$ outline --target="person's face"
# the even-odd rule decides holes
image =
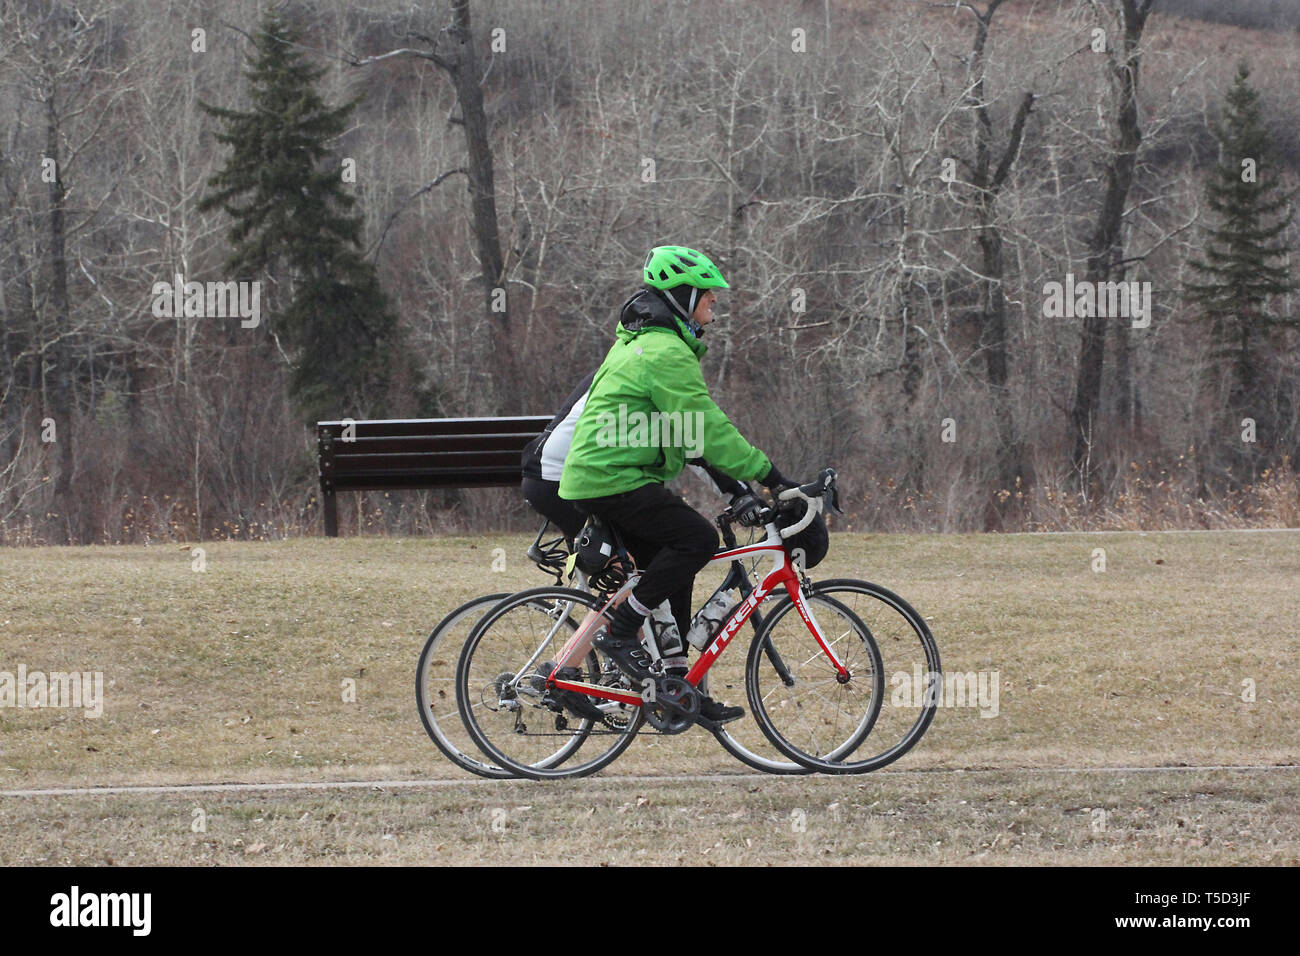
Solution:
[[[702,326],[706,326],[714,320],[713,309],[717,299],[716,293],[712,289],[702,292],[691,317]]]

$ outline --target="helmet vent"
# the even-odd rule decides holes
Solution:
[[[729,288],[719,269],[704,253],[697,250],[680,246],[660,246],[652,249],[646,259],[642,274],[646,286],[663,291],[685,284],[699,290],[714,288]]]

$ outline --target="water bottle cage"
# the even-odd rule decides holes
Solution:
[[[685,651],[681,636],[675,621],[663,621],[652,616],[648,619],[653,637],[656,643],[660,657],[671,657],[683,655]]]

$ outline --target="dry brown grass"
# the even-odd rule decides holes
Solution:
[[[522,559],[523,536],[477,538],[312,540],[207,545],[207,572],[194,573],[190,553],[175,546],[36,549],[0,552],[0,670],[100,670],[106,678],[104,717],[92,721],[73,711],[0,708],[0,788],[220,781],[300,781],[463,777],[429,743],[415,713],[412,688],[416,656],[430,627],[449,609],[476,594],[545,583]],[[584,840],[612,859],[670,861],[711,836],[714,860],[760,862],[851,860],[1082,862],[1295,862],[1298,833],[1294,775],[1287,773],[1094,776],[880,774],[862,778],[630,784],[598,779],[553,785],[483,782],[426,792],[198,798],[220,824],[204,838],[188,830],[193,800],[177,797],[0,798],[1,861],[238,861],[459,862],[550,859],[589,808],[595,817]],[[1297,763],[1300,561],[1296,532],[1179,535],[839,536],[817,577],[856,575],[880,582],[908,598],[930,621],[948,671],[999,671],[999,716],[988,720],[971,708],[945,708],[901,769]],[[606,774],[742,772],[709,736],[694,732],[677,738],[640,738]],[[835,804],[845,829],[823,843],[795,840],[790,813],[800,808],[833,830]],[[504,808],[522,843],[485,842],[483,808]],[[1124,821],[1121,830],[1095,834],[1076,808],[1110,807]],[[507,571],[490,571],[495,547],[505,548]],[[342,701],[341,682],[356,680],[357,703]],[[1095,548],[1105,548],[1106,572],[1092,571]],[[1245,679],[1255,682],[1255,701],[1241,699]]]
[[[1098,773],[1078,775],[1003,773],[934,774],[886,772],[864,778],[770,779],[735,778],[688,784],[598,778],[544,785],[483,782],[439,789],[249,795],[89,796],[0,801],[0,819],[8,836],[0,848],[0,864],[356,865],[595,864],[789,865],[898,864],[1063,865],[1211,865],[1300,863],[1296,772]]]

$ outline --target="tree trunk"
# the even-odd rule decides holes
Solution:
[[[497,382],[498,404],[503,413],[516,413],[520,410],[516,355],[511,335],[508,291],[503,297],[495,292],[505,287],[505,268],[499,233],[492,154],[471,24],[469,0],[451,0],[459,51],[451,73],[458,97],[467,150],[473,226],[484,287],[486,313],[492,328],[496,359],[501,363]]]
[[[73,465],[74,461],[72,348],[69,325],[69,303],[66,246],[65,188],[62,179],[58,116],[51,93],[46,102],[46,157],[54,161],[54,178],[48,185],[51,280],[50,305],[53,311],[53,344],[50,350],[49,365],[46,373],[49,416],[55,421],[56,431],[55,449],[58,472],[53,491],[53,508],[67,529],[71,544],[80,538],[77,505],[72,496]]]
[[[984,54],[992,17],[1005,0],[992,0],[983,14],[975,13],[977,23],[971,61],[973,77],[970,100],[975,112],[975,158],[972,166],[972,184],[977,191],[976,204],[979,231],[977,239],[981,254],[981,323],[980,348],[983,353],[997,439],[997,487],[985,515],[985,530],[997,530],[1001,526],[1009,497],[999,496],[1001,490],[1013,492],[1023,469],[1023,450],[1016,438],[1008,391],[1009,371],[1007,302],[1004,285],[1005,270],[1004,239],[997,219],[996,200],[1020,151],[1025,127],[1035,99],[1033,92],[1025,94],[1012,121],[1007,143],[995,167],[992,158],[992,123],[985,97]]]
[[[1016,438],[1008,389],[1009,371],[1007,340],[1006,298],[1002,282],[1004,273],[1003,240],[999,229],[989,223],[979,237],[984,275],[981,281],[983,316],[980,347],[984,354],[987,382],[990,392],[998,446],[997,451],[998,491],[1015,491],[1016,480],[1022,473],[1022,449]],[[1012,499],[995,497],[996,516],[986,516],[986,530],[995,530],[1000,526],[1006,503]]]
[[[1122,60],[1112,60],[1110,67],[1117,84],[1118,106],[1114,121],[1115,144],[1104,170],[1105,189],[1096,227],[1089,241],[1085,280],[1095,283],[1106,282],[1122,257],[1122,229],[1126,202],[1133,180],[1138,150],[1142,141],[1137,102],[1140,56],[1138,48],[1153,0],[1120,0],[1123,25]],[[1091,460],[1099,416],[1100,392],[1104,358],[1105,316],[1094,315],[1084,319],[1074,403],[1069,417],[1073,441],[1072,463],[1082,492],[1091,489],[1094,475]]]
[[[1134,432],[1134,386],[1132,366],[1132,351],[1129,325],[1126,319],[1114,322],[1114,353],[1116,368],[1116,415],[1118,423],[1125,434],[1131,437]],[[1124,281],[1122,272],[1119,281]]]

